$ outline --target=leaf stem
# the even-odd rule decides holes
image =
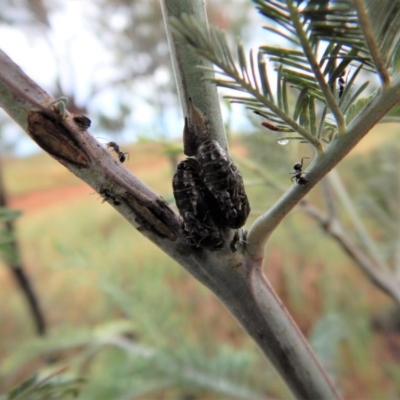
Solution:
[[[312,144],[316,149],[318,153],[322,153],[323,149],[320,141],[314,137],[305,129],[298,124],[265,95],[261,93],[251,84],[251,80],[246,79],[247,73],[241,73],[230,55],[231,53],[228,48],[224,45],[224,51],[221,51],[221,55],[215,50],[224,38],[220,33],[218,36],[216,31],[211,31],[211,37],[205,33],[204,27],[200,25],[198,21],[186,15],[178,19],[171,19],[170,24],[178,33],[186,39],[190,46],[196,50],[198,54],[204,57],[216,66],[234,81],[235,90],[243,90],[250,94],[262,104],[269,109],[306,140]],[[203,66],[200,64],[197,69],[205,70],[209,73],[214,71],[213,66]],[[218,80],[209,75],[202,77],[218,84]],[[227,57],[229,55],[229,62]]]
[[[178,0],[174,1],[160,0],[161,4],[171,55],[177,85],[184,116],[188,116],[189,104],[189,96],[193,102],[202,112],[207,117],[211,132],[215,139],[226,149],[228,148],[217,91],[214,84],[209,81],[214,77],[213,67],[210,61],[193,51],[192,47],[172,30],[170,22],[173,17],[179,18],[183,13],[192,15],[195,20],[203,21],[205,31],[204,35],[209,40],[209,36],[206,13],[203,1],[188,1]],[[196,67],[198,66],[204,67],[201,69]],[[182,117],[182,128],[184,119]]]
[[[314,53],[299,17],[297,7],[294,6],[292,0],[286,0],[293,24],[296,30],[300,43],[312,69],[315,77],[330,109],[337,123],[339,135],[345,133],[346,126],[344,117],[340,110],[336,100],[329,86],[325,80]]]
[[[224,65],[215,57],[211,60],[211,56],[210,59],[215,65],[222,70],[238,83],[239,83],[241,87],[245,89],[245,91],[253,96],[263,105],[268,108],[295,131],[315,147],[318,153],[322,153],[323,149],[320,141],[311,135],[310,133],[291,118],[283,111],[272,101],[265,96],[264,96],[257,90],[248,82],[240,76],[233,70]]]
[[[347,192],[337,171],[338,170],[332,170],[328,177],[329,181],[341,202],[347,211],[347,213],[356,231],[358,236],[363,244],[365,250],[374,261],[381,271],[389,274],[389,268],[381,255],[381,253],[376,244],[368,233],[357,212],[350,197]]]
[[[367,11],[365,7],[365,1],[361,0],[353,0],[353,3],[357,12],[358,18],[359,23],[364,35],[366,43],[369,49],[372,59],[374,63],[382,84],[384,88],[387,88],[390,84],[391,79],[388,71],[386,67],[375,36]]]

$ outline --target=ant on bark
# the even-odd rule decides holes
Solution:
[[[118,156],[120,162],[123,163],[126,159],[125,155],[128,155],[128,159],[129,157],[129,153],[127,152],[122,152],[119,147],[118,144],[112,141],[111,141],[106,144],[107,149],[108,148],[110,148],[110,147],[115,151]]]
[[[112,201],[112,203],[116,206],[122,205],[121,204],[121,203],[111,191],[112,190],[105,188],[103,188],[99,190],[99,194],[103,197],[103,203],[106,201]]]
[[[346,70],[343,70],[340,74],[338,78],[338,82],[339,89],[338,96],[340,100],[346,88],[347,79]]]
[[[112,148],[118,156],[119,161],[122,163],[126,160],[126,156],[124,155],[128,155],[128,160],[129,158],[129,153],[127,152],[123,152],[121,151],[119,145],[115,142],[111,141],[105,144],[107,148]],[[103,139],[105,138],[97,137]]]
[[[301,160],[301,162],[296,162],[298,163],[294,164],[293,169],[296,171],[289,173],[294,175],[295,176],[291,177],[292,183],[294,178],[295,180],[298,185],[304,185],[308,183],[308,180],[304,177],[302,172],[303,162],[304,159],[309,159],[309,157],[303,157]]]

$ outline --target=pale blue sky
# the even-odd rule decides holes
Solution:
[[[89,89],[87,84],[93,76],[106,80],[116,72],[106,66],[111,64],[111,55],[86,26],[84,16],[90,6],[90,2],[72,1],[65,1],[57,12],[51,14],[51,34],[46,41],[42,35],[12,27],[0,26],[0,48],[4,51],[34,80],[50,94],[60,66],[65,73],[60,72],[66,88],[73,85],[77,98],[85,104]],[[135,90],[137,95],[132,100],[132,112],[126,129],[117,138],[122,142],[132,142],[139,136],[143,136],[147,133],[154,136],[154,131],[160,127],[156,125],[157,116],[154,109],[141,98],[149,95],[152,80],[161,82],[167,78],[160,70],[150,79],[141,82],[135,82]],[[162,128],[163,136],[179,138],[182,132],[183,118],[180,110],[172,109],[166,113]],[[99,107],[106,109],[111,115],[115,106],[115,96],[120,95],[111,89],[104,91],[89,103],[89,113]],[[233,125],[235,130],[249,129],[248,121],[241,111],[244,107],[234,104]],[[21,155],[29,154],[38,150],[37,145],[28,138],[20,141],[16,152]],[[251,47],[261,44],[266,34],[256,21],[251,26],[255,27]],[[7,125],[4,133],[6,141],[14,138],[17,133],[16,128],[12,125]],[[107,132],[90,130],[94,136],[107,136]],[[227,109],[222,106],[224,115]],[[256,11],[253,16],[257,18]]]

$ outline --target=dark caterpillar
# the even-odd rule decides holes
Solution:
[[[219,143],[215,140],[205,140],[199,147],[197,151],[197,156],[200,166],[200,176],[203,183],[207,189],[205,193],[207,202],[215,220],[218,225],[235,229],[242,227],[245,223],[250,211],[250,205],[244,187],[243,179],[241,173],[228,155]]]
[[[173,191],[177,207],[183,220],[182,227],[188,243],[197,247],[201,246],[211,250],[217,250],[222,248],[224,243],[219,228],[213,219],[206,198],[206,189],[200,178],[200,167],[198,161],[192,158],[188,158],[179,163],[173,178]]]

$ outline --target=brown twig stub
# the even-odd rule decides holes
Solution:
[[[44,150],[58,160],[68,162],[80,167],[89,167],[89,158],[85,152],[80,148],[78,143],[73,137],[70,132],[65,126],[61,118],[54,117],[42,112],[30,112],[28,116],[28,131],[33,140]]]
[[[87,117],[84,115],[75,115],[73,118],[73,120],[79,128],[80,130],[85,131],[91,126],[91,120]]]
[[[211,138],[210,132],[210,128],[209,123],[207,118],[194,104],[191,98],[189,98],[189,105],[188,116],[185,118],[185,122],[183,136],[183,140],[184,154],[188,156],[192,156],[196,155],[197,150],[201,143],[202,143],[206,140]]]

